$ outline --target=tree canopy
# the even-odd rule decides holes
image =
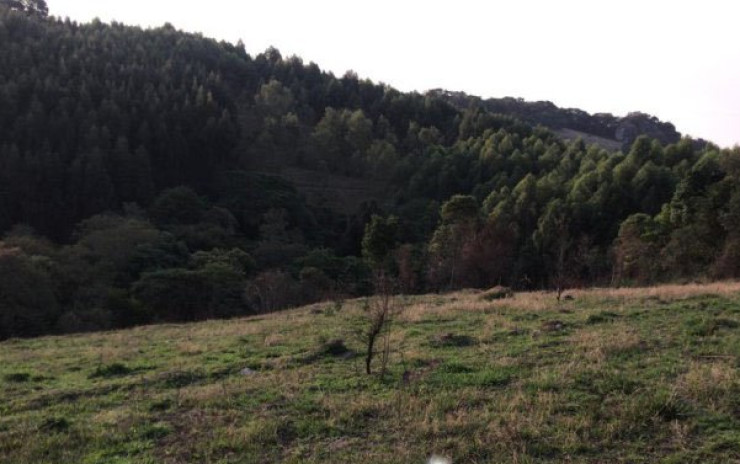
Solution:
[[[675,135],[669,126],[643,114],[627,118],[634,136],[621,147],[590,145],[581,139],[564,139],[553,131],[569,120],[594,134],[620,121],[578,112],[562,113],[547,105],[527,105],[519,101],[483,102],[443,92],[404,93],[350,73],[339,77],[272,49],[250,56],[243,47],[179,31],[170,25],[148,30],[96,21],[86,24],[46,17],[46,2],[3,0],[0,10],[0,290],[0,337],[117,327],[155,321],[227,317],[277,309],[322,298],[363,295],[372,292],[371,268],[380,266],[401,281],[406,292],[503,285],[519,288],[558,288],[564,285],[649,283],[667,279],[735,277],[739,275],[740,148],[726,149]],[[651,137],[658,126],[668,137]]]
[[[42,17],[46,17],[48,14],[48,7],[45,0],[0,0],[0,6],[4,6],[10,9],[24,12]]]

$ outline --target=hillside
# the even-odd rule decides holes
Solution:
[[[42,1],[0,2],[0,245],[0,339],[130,327],[135,325],[261,314],[331,298],[351,298],[372,295],[379,266],[397,285],[394,291],[413,294],[504,285],[520,290],[616,285],[644,285],[694,279],[740,278],[740,148],[724,149],[679,137],[671,125],[641,114],[618,118],[509,99],[470,102],[464,93],[405,93],[349,72],[339,77],[272,48],[252,55],[244,47],[177,30],[172,24],[150,29],[96,21],[84,24],[45,16],[43,8],[26,9]],[[367,233],[383,229],[383,260],[374,260],[362,242]]]
[[[574,291],[559,305],[551,293],[517,293],[513,298],[486,301],[480,292],[466,291],[442,295],[398,297],[400,312],[392,326],[387,374],[369,376],[364,374],[359,330],[367,327],[363,317],[364,300],[328,302],[265,316],[182,325],[160,325],[106,333],[0,342],[0,461],[12,463],[274,463],[421,463],[432,454],[451,457],[454,463],[538,463],[665,462],[726,463],[740,460],[740,379],[738,375],[740,311],[740,283]]]
[[[448,101],[457,107],[464,109],[472,105],[480,106],[493,113],[510,115],[533,125],[543,125],[556,131],[571,131],[583,133],[585,138],[594,138],[592,142],[607,149],[628,151],[639,135],[646,135],[665,144],[676,143],[681,139],[681,135],[671,123],[659,121],[656,117],[640,112],[633,112],[623,117],[617,117],[607,113],[590,114],[577,108],[560,108],[548,101],[531,102],[513,97],[484,99],[459,92],[436,89],[427,93]]]

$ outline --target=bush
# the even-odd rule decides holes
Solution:
[[[11,337],[24,337],[40,335],[49,332],[53,326],[58,316],[58,307],[51,278],[43,267],[34,262],[33,258],[28,256],[17,248],[4,248],[0,241],[0,340]]]
[[[298,302],[298,298],[300,291],[299,285],[291,275],[285,272],[277,270],[269,270],[261,273],[247,283],[244,295],[247,302],[250,307],[259,312],[269,312],[286,308]]]
[[[99,366],[90,376],[90,378],[105,378],[118,377],[128,375],[135,371],[134,370],[121,363],[114,363],[112,364]]]

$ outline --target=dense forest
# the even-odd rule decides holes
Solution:
[[[0,12],[0,338],[124,327],[144,323],[226,317],[276,310],[296,304],[372,294],[374,269],[393,275],[397,292],[413,293],[469,287],[560,288],[589,285],[627,285],[669,280],[740,277],[740,148],[727,149],[679,137],[671,125],[640,114],[638,118],[664,130],[669,140],[631,133],[631,144],[614,152],[580,138],[564,139],[544,120],[533,120],[521,111],[477,99],[451,101],[451,92],[403,93],[348,73],[340,78],[272,48],[252,57],[241,44],[220,42],[165,26],[151,30],[97,21],[87,24],[49,17],[37,2],[1,1]],[[619,118],[573,111],[578,130],[599,135]]]

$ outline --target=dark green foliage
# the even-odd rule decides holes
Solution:
[[[232,317],[245,313],[242,295],[245,283],[245,274],[243,270],[237,269],[226,263],[209,263],[203,267],[195,269],[174,268],[145,274],[132,286],[132,293],[141,305],[148,309],[154,320],[185,320],[190,321],[218,317]]]
[[[183,242],[179,241],[170,233],[165,232],[158,235],[154,241],[138,245],[129,260],[126,269],[128,276],[132,281],[145,272],[150,272],[170,268],[185,267],[190,259],[190,254],[188,248]]]
[[[52,264],[42,256],[29,256],[17,248],[4,248],[0,241],[0,339],[16,336],[34,336],[49,332],[53,327],[59,315],[59,309],[57,299],[55,295],[50,273],[47,267]]]
[[[295,262],[301,269],[299,276],[302,282],[317,284],[325,289],[335,290],[340,293],[347,292],[351,294],[367,294],[371,280],[370,269],[367,262],[355,256],[339,257],[332,250],[325,248],[319,248],[310,251],[303,257]]]
[[[0,312],[0,338],[130,326],[155,321],[228,317],[345,295],[358,296],[372,292],[370,270],[381,271],[405,293],[468,287],[553,288],[599,284],[626,284],[701,277],[724,278],[740,277],[740,152],[682,139],[671,125],[637,112],[622,118],[560,109],[547,102],[530,103],[510,98],[485,101],[454,92],[403,93],[349,73],[340,78],[271,49],[252,57],[235,45],[175,30],[171,25],[149,30],[94,21],[86,25],[48,17],[44,0],[2,0],[0,14],[0,228]],[[560,139],[552,129],[568,128],[612,140],[606,147]]]
[[[442,221],[449,224],[460,224],[477,221],[479,209],[475,198],[469,195],[455,195],[442,205],[440,216]]]
[[[249,254],[238,248],[235,248],[230,250],[216,249],[209,251],[199,251],[193,254],[191,258],[191,266],[197,269],[213,269],[220,268],[227,269],[237,274],[245,276],[252,273],[256,266],[254,259]]]
[[[163,226],[196,224],[202,220],[206,210],[206,202],[194,192],[191,188],[182,186],[163,191],[155,200],[150,209],[150,215],[156,224]]]
[[[370,222],[366,226],[362,242],[362,247],[363,255],[374,268],[379,269],[387,267],[392,252],[395,248],[397,238],[398,220],[393,216],[386,218],[377,215],[373,215]]]

